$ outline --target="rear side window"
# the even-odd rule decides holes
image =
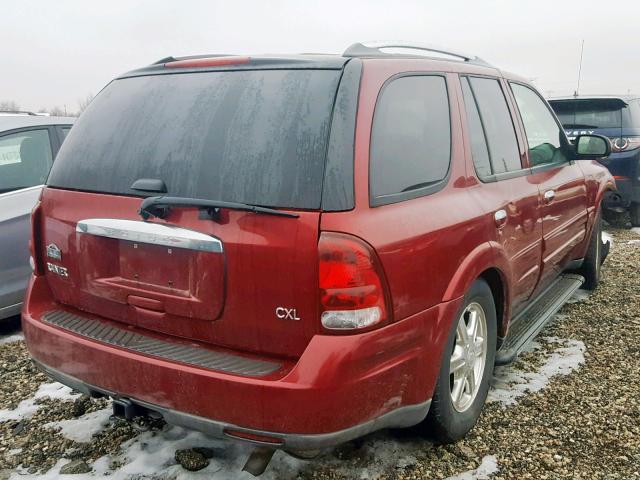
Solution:
[[[549,109],[542,99],[531,89],[520,84],[510,83],[524,125],[528,143],[529,159],[532,166],[564,162],[566,158],[563,152],[562,132]]]
[[[295,70],[250,70],[151,75],[115,80],[94,99],[70,131],[60,150],[48,182],[53,187],[128,195],[143,195],[129,188],[139,178],[163,179],[171,196],[242,202],[262,206],[316,209],[321,205],[322,187],[331,115],[341,70]]]
[[[0,194],[20,189],[44,184],[52,163],[52,152],[48,129],[38,129],[19,132],[0,136]]]
[[[450,111],[445,77],[433,76],[406,76],[397,78],[386,85],[381,92],[376,105],[372,130],[370,153],[370,193],[372,205],[380,205],[418,197],[432,192],[441,186],[449,171],[451,144]]]
[[[498,81],[494,79],[475,77],[468,77],[469,86],[477,107],[480,120],[488,148],[492,174],[498,174],[515,171],[522,169],[520,154],[512,118],[506,102],[506,98]],[[465,94],[465,104],[470,103]],[[486,171],[486,166],[480,167]],[[480,142],[477,138],[474,142]]]

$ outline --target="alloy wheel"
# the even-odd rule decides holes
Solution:
[[[455,341],[450,359],[450,393],[453,406],[459,412],[464,412],[472,405],[478,393],[484,372],[487,354],[487,319],[483,308],[479,303],[473,302],[468,305],[460,316],[456,329]]]

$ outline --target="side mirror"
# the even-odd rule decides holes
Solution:
[[[597,135],[579,135],[575,140],[575,147],[576,159],[589,159],[591,160],[599,158],[604,158],[609,156],[611,152],[611,145],[609,139],[603,136]]]

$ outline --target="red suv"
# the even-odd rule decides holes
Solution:
[[[128,418],[147,412],[161,414],[166,421],[212,434],[300,452],[334,445],[382,428],[418,426],[441,441],[454,441],[473,427],[485,400],[494,364],[510,362],[583,281],[594,289],[608,245],[601,238],[600,203],[606,190],[616,188],[609,172],[594,160],[609,155],[609,141],[587,134],[570,143],[547,103],[527,81],[501,71],[474,57],[440,50],[441,58],[424,57],[435,50],[422,46],[356,44],[341,55],[171,57],[113,80],[95,99],[74,126],[61,150],[33,215],[33,274],[23,312],[24,331],[32,358],[53,378],[91,396],[112,396],[116,411]],[[389,53],[383,47],[410,47],[413,55]]]

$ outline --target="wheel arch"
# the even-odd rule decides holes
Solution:
[[[498,337],[504,337],[506,332],[505,311],[507,311],[506,298],[507,300],[506,284],[501,271],[495,267],[491,267],[482,272],[478,278],[484,280],[490,287],[493,297],[496,309],[497,333]]]
[[[486,242],[475,248],[461,263],[458,269],[453,276],[445,292],[443,301],[449,301],[463,296],[477,279],[482,279],[487,282],[492,292],[496,308],[497,322],[497,334],[501,337],[506,333],[510,309],[510,292],[508,279],[510,274],[509,263],[500,245],[495,245],[491,242]]]

